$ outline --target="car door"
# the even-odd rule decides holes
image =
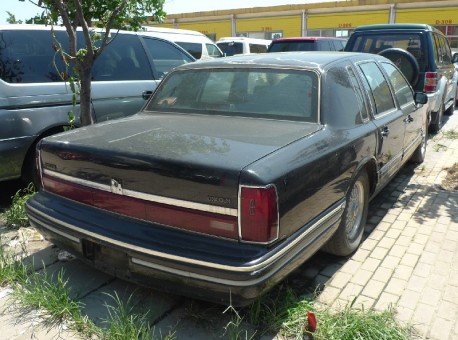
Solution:
[[[401,72],[392,64],[382,62],[381,64],[387,75],[387,78],[392,86],[395,97],[399,108],[403,113],[405,126],[404,147],[404,154],[409,154],[412,149],[416,148],[422,137],[422,130],[425,125],[426,116],[424,114],[424,110],[421,110],[415,103],[413,90]]]
[[[96,61],[93,68],[92,95],[92,103],[97,123],[130,115],[140,111],[145,102],[142,94],[147,91],[152,91],[157,87],[158,81],[154,75],[148,60],[147,55],[137,35],[133,34],[126,34],[118,33],[105,49]]]
[[[373,122],[376,126],[378,131],[378,139],[379,143],[376,157],[378,164],[380,185],[386,183],[398,170],[402,164],[403,148],[405,133],[404,113],[397,108],[389,85],[377,63],[372,61],[359,63],[358,65],[363,77],[365,85],[370,94],[371,105],[374,118]]]

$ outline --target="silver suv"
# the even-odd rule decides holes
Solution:
[[[56,57],[52,35],[49,27],[34,25],[0,25],[0,181],[23,177],[27,181],[31,179],[34,169],[34,152],[36,143],[42,138],[62,131],[68,124],[68,113],[73,110],[71,102],[72,93],[67,82],[62,81],[62,77],[67,78],[71,75],[72,69],[65,69],[61,58]],[[195,60],[190,54],[172,42],[155,37],[154,32],[132,32],[120,31],[96,61],[93,68],[92,91],[92,109],[98,122],[130,115],[139,111],[162,77],[172,68]],[[55,38],[65,47],[69,42],[64,28],[55,28]],[[85,40],[81,35],[78,40],[81,44]],[[78,106],[75,111],[78,117]]]
[[[378,53],[390,59],[399,67],[416,91],[427,93],[430,113],[430,131],[435,132],[439,131],[442,125],[443,114],[453,114],[457,93],[458,72],[454,68],[450,46],[442,32],[428,25],[420,24],[385,24],[383,25],[373,25],[357,27],[350,37],[345,47],[345,51],[373,53]]]

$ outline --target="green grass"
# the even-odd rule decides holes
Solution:
[[[6,222],[8,227],[16,228],[25,227],[29,225],[29,221],[25,211],[25,202],[36,193],[34,187],[31,182],[27,187],[16,192],[12,199],[12,203],[10,208],[5,212]]]
[[[223,317],[223,313],[230,316],[230,320],[221,331],[228,340],[254,339],[267,334],[273,335],[279,334],[289,339],[303,339],[307,332],[307,314],[310,310],[315,313],[318,321],[317,331],[314,335],[314,340],[384,340],[407,340],[412,338],[413,331],[411,327],[397,322],[392,309],[380,312],[355,308],[353,303],[338,310],[331,310],[316,306],[313,296],[297,296],[294,290],[285,281],[247,307],[238,309],[230,306],[223,311],[222,306],[211,305],[207,311],[197,308],[191,303],[188,313],[195,324],[204,325]],[[83,312],[84,304],[76,298],[71,297],[71,291],[63,269],[54,275],[49,275],[46,268],[38,272],[34,271],[33,264],[25,265],[20,256],[7,249],[0,238],[0,286],[10,285],[14,290],[13,295],[20,309],[24,312],[39,310],[50,327],[65,322],[70,330],[74,331],[84,338],[111,340],[134,339],[176,339],[173,329],[166,334],[159,333],[148,323],[148,312],[137,312],[131,295],[125,304],[116,293],[108,296],[114,304],[106,304],[108,316],[103,322],[104,327],[97,327]],[[30,188],[25,191],[16,194],[12,208],[6,214],[14,226],[25,221],[25,212],[19,208],[34,193]],[[24,244],[22,254],[26,253]]]
[[[447,139],[458,139],[458,132],[454,130],[445,130],[447,131],[442,131],[443,136]]]

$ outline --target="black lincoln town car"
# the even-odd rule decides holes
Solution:
[[[31,223],[49,240],[95,267],[124,279],[195,298],[237,305],[248,304],[281,280],[320,249],[338,255],[348,255],[355,251],[361,241],[370,199],[392,178],[406,161],[422,162],[425,155],[427,136],[427,95],[415,92],[393,63],[382,56],[358,53],[300,52],[236,56],[180,66],[166,76],[142,111],[130,117],[78,129],[46,138],[37,147],[41,189],[25,206]]]

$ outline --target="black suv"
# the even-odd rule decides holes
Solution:
[[[443,114],[452,114],[455,106],[457,91],[458,72],[454,68],[450,46],[445,36],[438,30],[428,25],[422,24],[384,24],[357,27],[350,37],[345,47],[345,51],[376,53],[383,55],[394,62],[403,72],[416,91],[427,92],[430,114],[430,130],[435,133],[441,128]]]

